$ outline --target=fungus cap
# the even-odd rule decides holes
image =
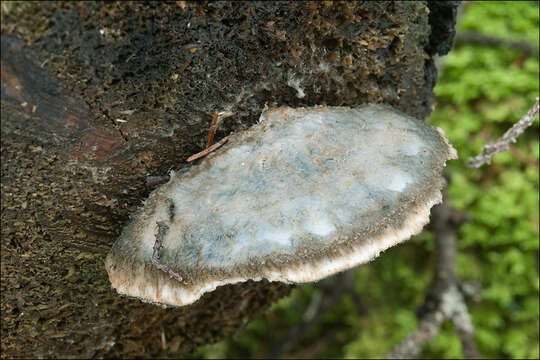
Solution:
[[[106,266],[112,286],[120,293],[157,303],[180,306],[195,302],[203,294],[225,284],[264,279],[289,283],[302,283],[315,281],[366,262],[378,256],[380,252],[417,234],[428,221],[431,207],[441,201],[442,171],[447,160],[457,158],[457,153],[445,138],[442,130],[383,105],[366,105],[355,108],[340,107],[278,108],[264,112],[259,123],[247,130],[231,136],[227,145],[209,155],[186,172],[174,174],[169,182],[152,192],[142,208],[136,212],[107,257]]]

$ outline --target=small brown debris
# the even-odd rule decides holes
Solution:
[[[229,136],[226,136],[218,142],[204,150],[189,157],[189,158],[185,161],[190,162],[205,156],[220,147],[228,140]]]
[[[206,147],[207,150],[210,146],[212,144],[217,125],[218,117],[218,113],[219,112],[215,111],[212,119],[211,124],[209,131],[208,136]]]

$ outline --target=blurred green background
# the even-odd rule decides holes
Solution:
[[[504,46],[489,46],[458,41],[453,50],[443,60],[443,70],[436,87],[437,105],[429,121],[443,129],[459,153],[460,160],[449,162],[448,168],[452,178],[448,191],[452,206],[471,215],[471,220],[461,228],[458,241],[457,269],[476,331],[476,344],[485,357],[539,358],[539,279],[538,275],[539,219],[539,140],[538,119],[519,139],[511,150],[497,155],[492,163],[479,169],[466,168],[469,157],[480,153],[483,145],[494,141],[526,113],[539,94],[539,72],[538,51],[529,53]],[[208,358],[237,357],[264,357],[280,355],[284,357],[381,357],[417,326],[415,311],[423,302],[432,278],[435,258],[433,235],[429,227],[420,236],[387,251],[371,263],[360,267],[350,277],[352,286],[328,306],[325,302],[333,291],[318,284],[297,287],[291,296],[275,304],[267,314],[248,324],[233,338],[217,344],[201,347],[194,356]],[[535,48],[539,41],[539,8],[537,2],[474,2],[467,5],[458,27],[458,33],[473,32],[518,41],[525,41]],[[445,323],[437,337],[425,346],[422,357],[462,358],[461,344],[450,323]],[[325,310],[298,338],[289,332],[317,308]],[[285,353],[277,354],[276,349],[295,337]]]

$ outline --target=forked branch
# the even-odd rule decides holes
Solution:
[[[393,348],[391,352],[387,354],[386,358],[417,358],[420,354],[424,345],[438,335],[441,326],[446,320],[451,320],[460,338],[464,355],[468,358],[476,358],[480,357],[474,341],[474,328],[471,322],[469,313],[463,295],[458,288],[456,272],[457,234],[460,226],[466,219],[463,215],[453,210],[445,199],[443,203],[433,208],[432,213],[435,230],[436,243],[438,252],[434,278],[432,284],[431,289],[419,311],[419,323],[418,328]]]
[[[533,121],[538,117],[539,111],[539,98],[537,98],[535,103],[532,108],[528,111],[526,115],[515,124],[498,140],[492,144],[485,145],[481,154],[469,160],[468,167],[473,168],[478,168],[487,163],[488,165],[491,161],[491,158],[500,152],[508,149],[511,143],[515,143],[518,137],[523,133],[525,129],[532,125]]]

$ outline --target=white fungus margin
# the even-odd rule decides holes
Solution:
[[[282,108],[267,110],[262,116],[263,120],[248,130],[231,136],[229,143],[186,172],[172,176],[170,182],[155,190],[123,231],[106,260],[106,266],[112,286],[121,294],[137,297],[145,301],[177,306],[189,305],[219,286],[252,280],[257,281],[264,279],[289,283],[312,282],[370,261],[383,251],[419,233],[428,221],[431,207],[441,201],[442,173],[446,160],[457,159],[457,154],[440,129],[383,105],[365,105],[355,108],[338,107]],[[151,261],[158,235],[158,223],[164,224],[159,270]],[[164,271],[161,266],[180,276],[181,281]]]

